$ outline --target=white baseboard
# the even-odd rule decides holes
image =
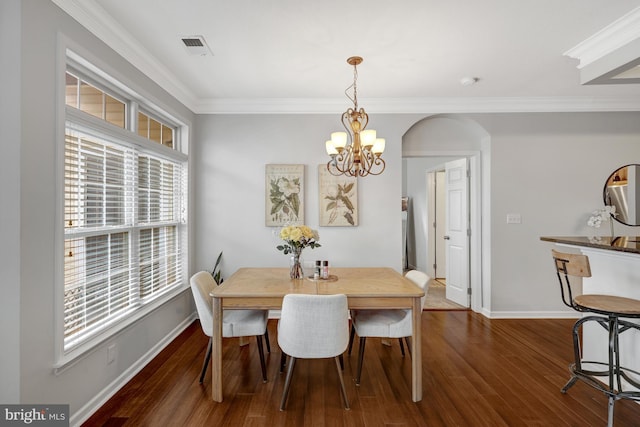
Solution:
[[[183,332],[197,317],[195,311],[191,316],[187,318],[182,322],[160,341],[142,356],[136,363],[132,365],[86,404],[71,416],[69,421],[71,426],[79,426],[84,422],[103,405],[129,381],[138,373],[171,342]]]
[[[492,311],[488,313],[483,312],[482,314],[492,319],[575,319],[581,317],[580,313],[573,311],[542,311],[538,312],[532,311]]]

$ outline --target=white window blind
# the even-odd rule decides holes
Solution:
[[[114,137],[103,136],[90,129],[83,133],[76,124],[66,129],[65,154],[64,335],[64,351],[68,350],[95,335],[167,290],[180,285],[182,278],[180,227],[182,220],[185,173],[181,162],[165,159],[152,153],[143,152],[130,144],[114,142]]]

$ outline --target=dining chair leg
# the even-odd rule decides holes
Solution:
[[[344,403],[345,409],[350,409],[346,391],[346,389],[342,373],[341,365],[339,359],[339,357],[336,357],[335,360],[341,388],[342,395]]]
[[[265,330],[264,336],[266,344],[267,352],[270,353],[271,353],[271,350],[269,336],[268,330],[269,329]]]
[[[264,354],[263,344],[261,335],[257,335],[256,337],[259,355],[263,379],[263,383],[267,383],[266,368]]]
[[[344,361],[343,354],[339,354],[341,355],[337,356],[339,359],[340,366],[343,371],[344,369]]]
[[[280,411],[284,411],[286,403],[288,396],[291,380],[293,373],[295,365],[296,360],[294,357],[290,357],[289,364],[282,397],[280,407]]]
[[[399,343],[402,356],[403,358],[405,355],[405,354],[403,342],[402,338],[400,338],[398,339]]]
[[[405,340],[410,357],[411,355],[412,357],[411,350],[411,338],[409,337],[405,337]]]
[[[352,349],[355,333],[355,329],[352,322],[352,324],[350,332],[349,345],[348,350],[348,354],[351,355]]]
[[[278,372],[282,373],[284,370],[286,363],[286,357],[287,357],[285,353],[283,352],[281,352],[280,367],[280,371]]]
[[[201,384],[202,384],[208,367],[211,356],[212,350],[212,338],[209,339],[208,348],[205,357],[200,377],[199,382]]]
[[[358,361],[357,373],[355,381],[356,385],[359,386],[360,384],[362,368],[364,352],[365,349],[366,337],[361,337],[360,339],[360,343]]]

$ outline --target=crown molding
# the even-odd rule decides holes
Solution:
[[[134,66],[192,111],[197,114],[333,114],[346,110],[347,104],[344,99],[269,98],[253,99],[200,99],[190,90],[127,31],[93,0],[50,0]],[[640,100],[631,98],[601,97],[492,97],[478,98],[408,98],[370,99],[363,102],[369,112],[397,114],[408,113],[433,114],[442,113],[489,113],[512,112],[577,112],[600,111],[640,111]],[[640,36],[640,7],[609,26],[606,33],[616,33],[617,44],[609,41],[609,46],[618,46],[622,40]],[[589,44],[583,42],[581,49],[573,48],[578,52],[590,51]],[[601,35],[602,40],[613,37]],[[627,33],[626,37],[621,37],[620,32]]]
[[[164,64],[159,61],[122,26],[115,20],[100,6],[92,0],[50,0],[107,45],[187,107],[193,111],[198,99],[174,74],[170,72]]]
[[[617,97],[478,97],[474,98],[378,98],[362,99],[360,103],[370,113],[407,114],[482,113],[547,112],[595,112],[640,111],[640,100],[636,97],[621,98]],[[344,99],[305,99],[263,98],[261,99],[212,99],[199,102],[194,112],[198,114],[294,114],[298,113],[317,114],[336,114],[346,109],[348,106]]]
[[[579,60],[578,68],[580,69],[617,50],[633,40],[640,38],[640,7],[638,7],[574,47],[566,51],[563,55]]]

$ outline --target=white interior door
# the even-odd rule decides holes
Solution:
[[[446,279],[447,270],[446,267],[446,247],[444,237],[447,233],[446,226],[446,207],[445,203],[446,191],[445,170],[435,172],[436,178],[435,211],[436,209],[435,222],[435,278],[440,279]]]
[[[446,195],[445,199],[446,207],[446,233],[444,237],[446,250],[446,298],[463,306],[469,307],[470,297],[469,292],[469,206],[468,163],[466,158],[445,163]]]
[[[427,232],[425,237],[426,245],[426,255],[427,255],[425,272],[432,278],[436,278],[436,261],[437,239],[435,238],[436,232],[435,198],[436,178],[436,171],[427,171],[427,191],[426,198],[427,202],[425,207],[426,215]]]

